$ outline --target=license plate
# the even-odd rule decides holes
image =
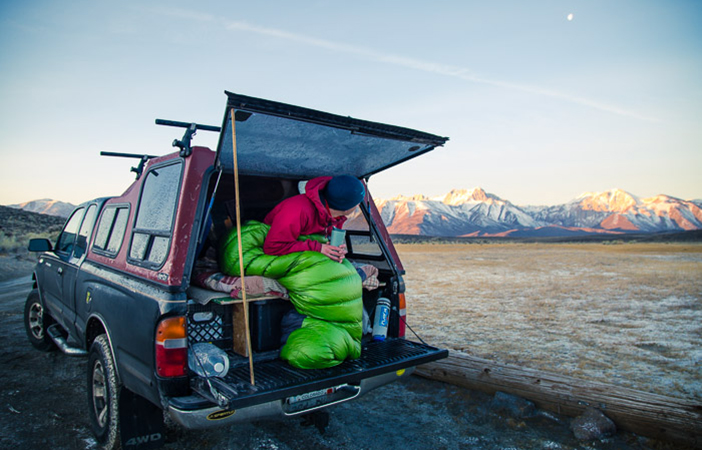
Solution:
[[[296,403],[330,395],[332,395],[336,392],[341,388],[348,385],[343,385],[337,386],[318,390],[309,392],[295,396],[290,397],[286,399],[286,402],[291,405]]]

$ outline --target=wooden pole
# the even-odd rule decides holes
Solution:
[[[587,406],[597,408],[614,421],[617,427],[640,435],[673,442],[683,442],[696,448],[702,448],[702,402],[658,395],[599,382],[587,381],[557,374],[498,363],[463,353],[452,351],[447,359],[419,366],[415,373],[421,376],[493,394],[498,390],[532,400],[539,408],[570,416],[576,416],[582,413]]]
[[[250,332],[249,317],[249,313],[245,283],[245,279],[242,244],[240,204],[239,185],[238,164],[236,142],[235,119],[235,113],[234,108],[230,108],[232,136],[233,164],[235,188],[236,221],[238,244],[239,264],[242,289],[242,297],[246,335],[247,351],[249,360],[250,376],[251,384],[255,386],[254,367]]]

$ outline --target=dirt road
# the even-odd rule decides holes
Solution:
[[[564,449],[641,450],[653,449],[655,444],[630,434],[619,434],[607,440],[584,443],[578,442],[570,432],[568,419],[542,414],[532,419],[522,419],[504,414],[495,409],[490,396],[437,382],[411,377],[408,381],[387,386],[357,401],[330,408],[330,423],[323,435],[313,426],[305,426],[300,419],[270,422],[257,422],[205,431],[170,430],[165,448],[169,450],[202,449],[384,449],[464,449],[487,450],[518,449]],[[96,449],[88,423],[86,388],[86,359],[67,357],[59,352],[42,353],[33,349],[27,340],[22,320],[24,300],[31,287],[30,277],[0,282],[0,335],[2,339],[0,356],[0,448],[35,449]],[[657,449],[674,449],[657,445]]]

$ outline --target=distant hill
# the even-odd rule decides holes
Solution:
[[[61,230],[66,220],[65,218],[52,215],[37,213],[29,211],[20,210],[10,207],[0,205],[0,230],[6,234],[25,233],[42,233],[55,231],[57,232]]]
[[[67,218],[75,208],[75,205],[68,203],[50,199],[40,199],[12,205],[8,205],[9,207],[37,213]]]
[[[14,254],[18,253],[25,254],[29,239],[36,237],[45,237],[54,240],[62,228],[66,219],[61,217],[31,212],[5,206],[0,206],[0,253],[5,254]]]

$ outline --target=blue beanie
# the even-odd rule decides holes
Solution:
[[[353,176],[347,175],[340,175],[332,178],[328,183],[324,189],[324,195],[330,208],[340,211],[345,211],[355,207],[365,198],[365,188],[362,182]]]

